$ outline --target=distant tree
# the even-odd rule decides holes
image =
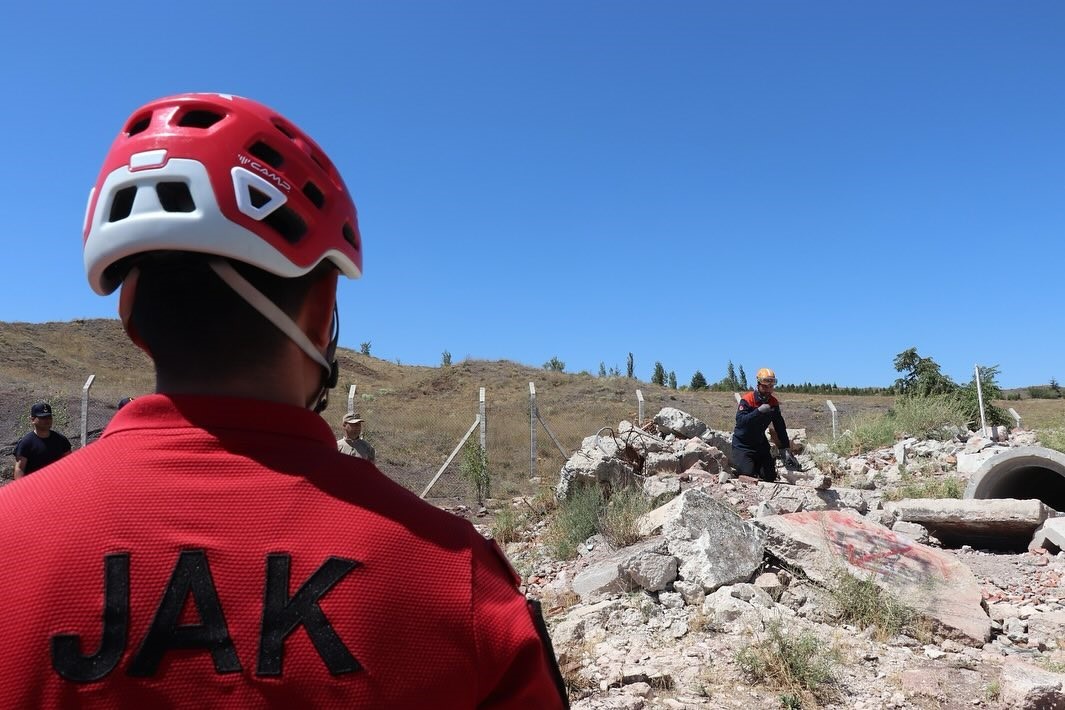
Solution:
[[[620,377],[620,369],[615,365],[608,369],[608,373],[610,377]]]
[[[690,390],[707,390],[707,382],[704,375],[700,371],[696,370],[691,379],[690,386]]]
[[[1011,419],[1007,412],[993,404],[994,400],[1003,399],[1003,393],[997,382],[999,371],[999,366],[978,366],[980,377],[980,392],[977,391],[976,376],[975,371],[969,383],[963,387],[958,388],[958,392],[965,407],[970,426],[976,427],[980,422],[979,398],[981,394],[984,404],[984,417],[988,425],[1008,425]]]
[[[660,386],[664,386],[666,381],[666,374],[663,366],[661,362],[655,362],[654,369],[650,382]]]
[[[604,363],[601,361],[599,365],[598,376],[602,378],[607,376],[607,371]]]
[[[670,371],[668,375],[668,386],[672,389],[676,390],[678,388],[676,375],[674,371]]]
[[[956,391],[958,387],[948,376],[942,374],[939,366],[933,359],[920,356],[915,348],[911,348],[896,355],[893,364],[896,370],[905,375],[895,381],[894,389],[899,394],[918,396],[927,396],[937,394],[946,394]]]
[[[452,362],[452,355],[448,350],[444,350],[442,356],[441,363],[442,367],[447,367],[451,366]]]
[[[726,389],[734,391],[739,389],[739,383],[733,363],[730,359],[727,366],[727,372],[725,382]]]
[[[565,368],[565,363],[556,356],[553,356],[550,360],[544,363],[543,367],[545,370],[557,372],[563,372]]]
[[[362,355],[370,356],[371,352],[371,341],[367,341],[360,344],[360,351]]]
[[[1053,376],[1050,380],[1049,385],[1050,389],[1056,393],[1060,398],[1061,394],[1061,389],[1059,384]]]
[[[627,361],[627,377],[631,380],[634,376],[634,360],[633,353],[629,351]]]
[[[742,365],[739,365],[739,389],[744,390],[750,389],[747,378],[746,374]]]

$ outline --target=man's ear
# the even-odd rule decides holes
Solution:
[[[336,294],[339,271],[331,268],[327,273],[313,283],[308,292],[307,296],[296,320],[298,325],[308,336],[313,344],[324,351],[332,339],[332,325],[336,298]]]
[[[132,311],[139,275],[139,269],[134,267],[129,270],[127,275],[122,282],[118,307],[119,315],[124,329],[128,336],[134,344],[151,357],[151,353],[139,335],[132,321]]]

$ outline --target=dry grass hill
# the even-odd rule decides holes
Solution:
[[[674,406],[694,414],[715,429],[731,430],[734,400],[731,393],[677,391],[634,380],[552,372],[507,361],[466,360],[447,367],[404,366],[344,349],[340,350],[341,382],[324,416],[337,432],[352,384],[356,386],[354,409],[367,419],[365,436],[377,448],[379,465],[384,472],[420,493],[475,421],[480,387],[486,390],[486,445],[494,496],[514,495],[531,491],[529,382],[535,383],[538,409],[545,426],[537,425],[536,474],[549,483],[565,460],[558,447],[571,454],[585,437],[637,415],[637,388],[645,398],[644,417],[653,416],[662,406]],[[33,401],[48,399],[55,407],[57,428],[73,438],[80,434],[82,388],[90,374],[95,376],[88,411],[88,431],[103,429],[122,397],[152,391],[153,375],[150,360],[127,340],[117,320],[100,319],[38,324],[0,322],[0,446],[13,444],[28,427],[28,408]],[[831,420],[823,395],[785,395],[781,396],[790,428],[805,427],[811,440],[831,438]],[[1026,400],[1010,402],[1031,427],[1065,424],[1065,403],[1061,400]],[[471,488],[461,477],[462,451],[433,488],[431,496],[469,501]],[[833,397],[842,426],[859,413],[887,410],[891,397]],[[9,477],[12,463],[8,456],[0,462],[0,472]]]

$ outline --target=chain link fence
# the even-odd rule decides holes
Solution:
[[[363,438],[376,448],[376,465],[385,474],[418,495],[451,505],[480,506],[484,497],[504,498],[533,493],[538,486],[553,486],[565,461],[581,446],[583,439],[604,428],[613,429],[623,420],[646,422],[665,406],[679,408],[718,430],[732,431],[736,406],[732,398],[710,393],[651,388],[645,401],[636,381],[610,377],[612,383],[581,394],[579,403],[567,398],[573,390],[517,381],[493,388],[473,388],[460,392],[397,392],[390,390],[348,391],[347,402],[339,391],[324,416],[338,438],[343,435],[340,422],[345,411],[353,411],[364,419]],[[90,378],[81,387],[42,393],[27,393],[24,419],[4,422],[10,444],[0,448],[3,459],[0,475],[11,478],[14,445],[29,429],[29,406],[35,401],[50,401],[54,412],[54,428],[69,438],[75,449],[96,440],[115,413],[122,394]],[[828,409],[816,415],[817,426],[829,426]]]

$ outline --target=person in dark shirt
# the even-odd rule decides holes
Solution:
[[[772,395],[777,382],[774,370],[762,367],[757,374],[756,389],[747,393],[739,399],[736,417],[736,426],[732,437],[733,465],[741,474],[760,478],[766,481],[774,481],[777,477],[775,463],[772,457],[766,430],[770,425],[774,426],[779,444],[780,457],[786,468],[798,468],[798,463],[791,451],[785,422],[780,409],[780,402]]]
[[[72,448],[68,439],[58,432],[52,430],[53,416],[50,404],[41,402],[32,405],[30,418],[34,429],[21,438],[16,447],[14,453],[15,458],[14,479],[19,479],[56,461],[70,453]]]

